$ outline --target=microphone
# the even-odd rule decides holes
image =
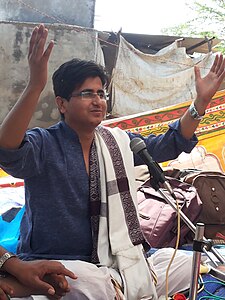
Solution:
[[[145,143],[142,139],[137,137],[137,138],[132,139],[130,143],[130,147],[133,153],[139,156],[148,167],[151,175],[157,184],[157,188],[153,187],[157,190],[160,186],[159,183],[167,190],[174,199],[176,199],[176,197],[172,188],[169,183],[166,179],[165,177],[162,169],[157,162],[153,160],[146,147]]]

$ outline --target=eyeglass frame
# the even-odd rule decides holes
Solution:
[[[93,90],[89,90],[87,89],[85,90],[84,90],[78,93],[72,93],[70,97],[70,98],[75,97],[81,97],[82,100],[92,100],[96,98],[97,95],[101,100],[109,101],[107,100],[109,100],[109,96],[107,92],[106,94],[106,91],[101,89],[96,92],[93,92]],[[102,96],[104,97],[101,97],[100,93],[104,94]],[[88,96],[89,94],[89,98]]]

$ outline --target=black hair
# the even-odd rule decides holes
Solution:
[[[79,88],[87,78],[94,77],[98,77],[101,79],[103,87],[107,88],[108,82],[108,77],[103,67],[93,61],[89,61],[77,59],[73,59],[64,63],[55,71],[52,77],[54,93],[56,97],[59,96],[69,101],[69,100],[74,89]]]

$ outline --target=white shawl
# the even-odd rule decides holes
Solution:
[[[111,129],[99,126],[96,131],[95,138],[100,170],[101,198],[101,207],[98,240],[98,256],[101,264],[118,270],[123,280],[125,295],[126,299],[132,300],[147,299],[158,299],[156,293],[155,287],[153,283],[148,263],[145,257],[142,245],[138,240],[135,246],[135,235],[138,235],[140,229],[137,214],[136,188],[134,170],[133,155],[129,146],[130,140],[127,134],[118,128]],[[123,170],[124,165],[126,177],[122,181],[127,179],[130,198],[126,202],[127,193],[123,191],[118,183],[118,171]],[[121,155],[122,159],[117,167],[117,175],[115,171],[115,161],[112,157],[112,153],[116,155]],[[129,221],[135,223],[138,232],[133,232],[133,237],[128,228]],[[131,215],[132,219],[129,220],[129,213],[125,215],[125,211],[132,211],[132,208],[136,215]]]

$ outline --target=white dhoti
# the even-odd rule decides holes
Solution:
[[[121,278],[118,272],[113,269],[105,267],[98,267],[93,264],[80,261],[59,261],[78,276],[77,280],[68,279],[70,290],[62,299],[69,300],[110,300],[114,300],[116,295],[114,287],[111,281],[111,276],[121,284]],[[192,255],[187,254],[183,251],[178,250],[169,272],[169,296],[179,291],[185,290],[190,287],[191,277]],[[159,297],[164,296],[166,292],[166,270],[174,251],[174,248],[164,248],[158,250],[148,258],[149,261],[153,267],[158,279],[156,287],[157,295]],[[31,300],[42,300],[49,299],[45,296],[34,295],[26,298],[13,298],[14,300],[18,299]]]
[[[168,284],[168,291],[169,295],[173,295],[175,293],[179,291],[184,291],[190,287],[192,266],[192,253],[188,254],[182,250],[178,250],[169,271]],[[153,266],[155,272],[157,276],[157,281],[156,289],[158,298],[166,294],[166,271],[172,256],[174,252],[174,248],[163,248],[158,250],[148,258]]]

